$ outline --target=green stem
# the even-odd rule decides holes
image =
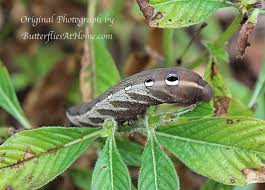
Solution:
[[[261,94],[262,95],[265,91],[265,58],[264,60],[263,67],[259,76],[259,78],[255,88],[255,90],[249,103],[248,107],[251,108],[254,106],[257,101],[257,100]]]
[[[87,14],[88,18],[94,18],[95,16],[97,1],[98,0],[88,0],[88,10]],[[93,24],[92,22],[90,26],[91,26],[92,28]]]
[[[224,47],[222,46],[226,45],[227,41],[231,38],[238,29],[239,28],[241,24],[242,14],[238,14],[230,25],[222,35],[214,42],[215,46],[220,47]]]
[[[170,66],[173,62],[173,46],[172,48],[173,44],[173,38],[174,30],[172,29],[164,29],[163,34],[163,49],[164,53],[165,63],[166,66]]]
[[[95,56],[94,45],[93,41],[91,42],[88,38],[85,42],[87,46],[88,44],[89,50],[90,58],[92,69],[92,94],[94,98],[96,91],[96,71]],[[90,18],[94,18],[96,13],[97,0],[88,0],[87,17]],[[93,35],[94,33],[94,24],[92,21],[88,27],[87,25],[86,33],[89,34]]]
[[[225,46],[227,42],[233,35],[238,29],[239,28],[242,16],[242,14],[238,14],[230,25],[226,30],[214,43],[215,46],[217,47],[221,47]],[[208,57],[208,52],[204,52],[203,54],[194,61],[186,66],[189,69],[193,69],[203,63],[207,63]]]

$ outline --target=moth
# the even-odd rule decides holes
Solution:
[[[194,104],[201,101],[210,101],[213,96],[213,92],[212,88],[201,76],[194,72],[180,67],[175,67],[171,68],[163,68],[141,72],[131,76],[123,80],[92,101],[88,103],[72,107],[67,110],[67,116],[72,123],[78,126],[87,127],[96,127],[100,125],[108,118],[113,118],[119,123],[121,123],[137,119],[137,116],[145,114],[148,107],[165,103],[169,104],[184,105],[186,106]]]

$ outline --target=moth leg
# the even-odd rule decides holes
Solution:
[[[182,110],[178,111],[175,115],[178,117],[192,111],[198,106],[198,103],[196,103],[191,105],[190,105]]]

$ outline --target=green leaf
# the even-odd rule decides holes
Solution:
[[[204,117],[212,117],[214,114],[214,109],[211,103],[212,102],[202,102],[197,105],[193,105],[177,111],[178,112],[174,112],[175,110],[175,106],[173,111],[171,112],[161,112],[158,108],[158,115],[152,115],[149,119],[149,123],[154,123],[156,126],[157,124],[158,123],[165,123],[175,121],[182,122],[182,120],[186,121],[189,120],[193,120],[200,119]],[[170,109],[168,108],[167,108],[168,110]]]
[[[97,162],[93,173],[92,180],[92,189],[95,190],[131,190],[131,182],[128,170],[119,153],[116,147],[115,139],[113,134],[109,136]]]
[[[230,101],[230,102],[228,110],[228,116],[241,116],[250,117],[254,117],[254,116],[253,112],[249,109],[243,104],[238,100],[234,98],[233,97]]]
[[[94,48],[95,58],[96,66],[95,64],[96,69],[95,74],[95,93],[94,95],[95,97],[103,93],[108,89],[116,84],[120,81],[120,76],[112,57],[103,43],[97,40],[94,40]]]
[[[10,132],[9,133],[9,128],[4,127],[0,127],[0,139],[3,138],[7,138],[9,136]]]
[[[242,15],[243,14],[238,14],[233,21],[225,31],[223,34],[218,37],[218,38],[214,43],[215,46],[219,47],[223,47],[231,38],[241,25]],[[201,64],[207,62],[208,58],[208,52],[204,52],[203,54],[196,59],[191,62],[191,63],[186,66],[186,68],[190,69],[194,69],[194,68],[199,66]]]
[[[0,106],[4,109],[19,121],[24,127],[28,129],[31,128],[31,127],[22,110],[19,103],[14,89],[8,72],[6,68],[0,63]]]
[[[91,190],[92,173],[92,172],[86,169],[78,169],[77,168],[69,170],[69,173],[75,185],[83,190]]]
[[[264,96],[260,96],[258,99],[258,103],[257,104],[258,106],[255,114],[256,118],[262,119],[265,120],[265,98]]]
[[[51,47],[43,46],[38,46],[38,47],[34,53],[34,54],[30,55],[26,54],[18,54],[14,59],[14,63],[18,70],[19,71],[14,74],[12,74],[12,80],[14,84],[15,89],[19,90],[27,87],[33,84],[38,80],[40,79],[48,73],[53,66],[54,65],[64,57],[63,53],[57,49]]]
[[[254,115],[253,114],[250,109],[249,109],[244,105],[237,99],[236,98],[232,98],[232,96],[228,87],[223,78],[219,72],[216,64],[215,63],[210,61],[205,76],[206,79],[209,83],[213,87],[214,95],[213,101],[215,109],[215,114],[218,116],[222,116],[226,115],[231,116],[244,116],[251,117]]]
[[[259,13],[260,15],[260,9],[254,9],[254,10],[251,14],[248,20],[248,22],[250,22],[256,24],[257,24],[258,20],[257,22],[258,18]],[[255,0],[255,4],[257,1]]]
[[[5,127],[0,127],[0,144],[2,144],[10,135],[10,129]]]
[[[113,59],[106,46],[105,39],[96,39],[92,40],[86,39],[84,49],[84,53],[82,61],[82,65],[80,77],[81,79],[81,89],[83,97],[85,101],[89,100],[98,96],[105,92],[108,89],[120,81],[120,76]],[[97,16],[96,15],[97,0],[90,0],[88,3],[88,17],[91,18],[97,17],[103,20],[107,17],[108,13],[110,17],[113,15],[111,10]],[[95,36],[102,35],[100,30],[98,30],[102,28],[96,23],[91,23],[87,29],[86,34]]]
[[[262,176],[262,172],[258,171],[264,167],[265,153],[264,145],[265,141],[265,136],[263,131],[265,131],[265,121],[257,120],[253,118],[241,117],[233,117],[231,118],[207,118],[199,120],[190,121],[179,123],[169,122],[165,125],[159,127],[156,133],[158,141],[173,153],[178,158],[197,173],[201,174],[221,183],[231,185],[243,185],[251,183],[262,182],[251,177],[258,173]]]
[[[230,6],[230,4],[223,2],[219,0],[148,0],[150,1],[144,0],[137,0],[138,4],[149,22],[150,26],[155,27],[175,27],[173,28],[185,27],[196,24],[203,21],[216,10],[222,8]]]
[[[141,163],[142,148],[139,144],[132,142],[127,139],[117,139],[117,147],[119,151],[122,158],[126,164],[127,165],[131,166],[140,167]]]
[[[202,102],[204,103],[199,103],[199,105],[195,107],[192,111],[188,112],[181,116],[184,117],[200,117],[200,118],[204,117],[208,117],[213,116],[214,112],[214,110],[212,104],[209,102]]]
[[[32,190],[37,189],[48,183],[61,173],[67,169],[88,147],[102,132],[102,129],[94,128],[70,128],[48,127],[46,128],[42,128],[26,131],[16,134],[7,140],[4,144],[0,146],[0,189],[7,189],[7,188],[19,190],[32,189]]]
[[[250,89],[242,83],[234,79],[228,78],[229,77],[225,78],[225,83],[227,84],[232,95],[232,96],[241,102],[245,105],[247,105],[249,102],[250,96],[251,98],[251,93],[252,93]],[[239,92],[241,93],[238,93]]]
[[[179,181],[173,164],[168,156],[163,151],[160,147],[154,136],[149,134],[149,138],[142,157],[142,164],[139,177],[139,190],[178,190],[179,188]]]
[[[206,43],[205,45],[212,56],[214,56],[218,62],[225,63],[227,63],[229,59],[229,56],[225,48],[223,47],[219,47],[214,43]]]
[[[204,184],[200,190],[233,190],[233,188],[235,187],[226,185],[213,181],[214,180],[209,180],[205,183],[207,184]]]
[[[220,74],[217,67],[216,63],[215,63],[210,59],[205,75],[205,78],[209,84],[213,87],[214,95],[215,97],[219,96],[222,97],[226,97],[231,98],[231,94],[223,79],[223,78]]]

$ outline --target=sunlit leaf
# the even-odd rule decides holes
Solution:
[[[52,180],[57,176],[68,168],[88,147],[102,131],[102,129],[94,128],[70,128],[49,127],[45,128],[41,128],[34,130],[26,131],[16,134],[9,139],[2,145],[0,147],[0,189],[13,189],[20,190],[31,189],[33,190],[41,187]]]
[[[196,24],[204,20],[216,10],[222,8],[230,6],[231,5],[223,1],[217,0],[148,0],[150,1],[144,0],[137,0],[138,4],[143,12],[151,27],[172,27],[176,28],[181,27],[185,27]]]
[[[139,186],[138,190],[178,190],[179,188],[179,183],[174,166],[169,157],[163,151],[153,135],[149,135],[149,138],[142,157],[142,164],[139,177],[139,182],[138,186]]]
[[[235,185],[245,185],[250,183],[263,182],[265,174],[261,169],[264,167],[265,151],[264,145],[265,141],[265,137],[263,131],[265,131],[265,122],[263,121],[245,117],[234,117],[230,118],[207,118],[199,120],[190,121],[179,123],[169,122],[158,128],[156,133],[158,141],[173,153],[178,158],[195,171],[214,180],[224,184]],[[260,176],[256,180],[252,176]]]
[[[93,173],[92,180],[92,189],[95,190],[131,190],[131,182],[128,170],[119,153],[116,147],[116,145],[115,140],[113,135],[110,135],[106,141],[104,148],[101,153],[99,159],[98,159]]]

